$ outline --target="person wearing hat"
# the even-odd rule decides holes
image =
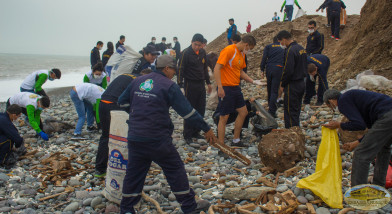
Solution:
[[[131,82],[130,105],[128,140],[128,155],[129,159],[123,184],[123,195],[121,203],[121,214],[130,213],[136,213],[133,207],[140,201],[145,179],[151,164],[153,161],[161,167],[172,190],[184,213],[199,213],[208,209],[209,203],[203,200],[196,202],[195,197],[195,193],[190,187],[183,162],[172,141],[172,135],[174,127],[170,117],[170,106],[191,125],[204,131],[206,140],[211,143],[216,142],[216,138],[210,126],[204,121],[202,117],[190,104],[182,93],[178,85],[171,81],[176,72],[176,63],[174,58],[168,55],[164,55],[157,59],[157,69],[151,73],[137,78]]]
[[[206,100],[206,88],[205,86],[207,83],[209,95],[212,91],[212,88],[209,77],[208,70],[206,52],[203,48],[204,39],[203,35],[199,34],[195,34],[192,39],[191,45],[183,51],[179,61],[178,78],[178,84],[184,92],[185,96],[192,106],[200,115],[204,117],[205,112]],[[188,144],[193,143],[192,138],[203,138],[199,133],[201,129],[195,129],[190,123],[189,125],[185,119],[184,124],[184,128],[183,132],[184,138]]]
[[[128,73],[124,73],[115,78],[102,95],[101,100],[99,104],[99,117],[102,130],[102,134],[100,138],[98,149],[96,157],[95,173],[94,177],[102,177],[106,176],[106,172],[108,160],[109,146],[108,148],[110,126],[111,120],[111,116],[110,112],[114,110],[125,110],[116,103],[120,102],[120,95],[124,94],[131,82],[131,81],[137,77]],[[150,69],[145,69],[139,74],[144,75],[153,71]],[[129,98],[129,94],[125,97]]]
[[[56,79],[60,79],[61,77],[61,72],[58,68],[54,68],[50,71],[46,70],[39,70],[34,72],[28,76],[26,78],[23,82],[20,87],[20,91],[23,92],[29,92],[38,94],[43,96],[47,96],[45,92],[42,88],[42,85],[49,79],[50,81],[54,81]]]
[[[229,20],[230,27],[227,30],[228,35],[227,33],[228,45],[234,44],[233,43],[233,39],[232,41],[233,35],[237,34],[237,27],[234,23],[234,19],[232,18],[230,19]]]
[[[154,46],[148,45],[143,50],[143,55],[136,63],[132,70],[132,74],[138,76],[142,70],[147,69],[147,68],[150,69],[154,70],[152,64],[153,63],[154,63],[157,57],[158,54],[159,56],[159,53]]]
[[[83,82],[87,83],[91,83],[100,86],[105,89],[107,88],[107,76],[104,70],[103,64],[100,62],[98,62],[89,72],[88,71],[84,77]]]
[[[41,119],[41,115],[42,111],[50,106],[50,101],[49,97],[45,96],[42,97],[36,94],[28,92],[20,92],[9,98],[6,104],[7,108],[11,105],[15,104],[22,108],[22,113],[27,116],[27,119],[30,125],[36,132],[40,137],[46,141],[50,140],[48,136],[43,130],[43,125]]]

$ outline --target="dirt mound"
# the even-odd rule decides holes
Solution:
[[[392,80],[392,62],[390,59],[392,55],[392,25],[392,16],[389,15],[389,11],[392,10],[392,1],[388,0],[367,0],[361,12],[361,16],[355,15],[348,16],[347,24],[341,31],[341,41],[336,41],[329,38],[331,33],[329,28],[326,27],[327,22],[326,17],[315,15],[304,16],[294,20],[293,22],[270,22],[254,30],[250,34],[256,37],[257,43],[256,47],[248,55],[248,64],[251,76],[255,76],[260,69],[259,68],[264,47],[272,42],[273,37],[281,30],[287,30],[292,33],[295,40],[304,47],[306,46],[307,30],[307,24],[311,19],[317,22],[319,32],[324,34],[325,38],[325,47],[323,53],[331,59],[331,67],[328,75],[331,86],[344,87],[347,79],[355,77],[358,73],[371,68],[375,73],[386,77]],[[219,53],[227,44],[226,33],[224,33],[212,41],[206,48],[207,52],[215,52]]]
[[[301,128],[296,127],[289,129],[284,129],[276,130],[264,136],[258,146],[259,154],[261,161],[265,166],[269,167],[275,171],[282,172],[291,168],[295,166],[296,162],[300,161],[304,159],[305,149],[305,137],[303,134]]]
[[[328,50],[327,55],[332,56],[333,62],[332,70],[338,70],[341,75],[334,76],[332,73],[331,78],[332,82],[339,79],[344,80],[352,78],[360,72],[367,69],[372,69],[376,74],[384,76],[391,80],[392,76],[392,61],[390,60],[392,55],[392,26],[390,25],[392,22],[392,16],[390,16],[390,11],[392,8],[392,1],[388,0],[367,0],[361,11],[361,16],[359,22],[342,38],[340,47],[336,49]]]

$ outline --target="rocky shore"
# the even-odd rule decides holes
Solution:
[[[48,143],[36,137],[34,131],[26,125],[21,116],[20,121],[16,124],[25,141],[28,152],[18,163],[16,167],[11,170],[0,169],[0,213],[119,213],[119,206],[106,200],[100,193],[104,188],[104,179],[94,178],[93,174],[100,133],[89,133],[84,130],[83,135],[87,140],[73,141],[72,137],[73,129],[54,132]],[[184,120],[171,109],[171,117],[175,127],[173,135],[173,142],[176,146],[185,164],[191,186],[199,198],[207,200],[212,204],[225,203],[230,204],[245,205],[252,202],[262,190],[269,188],[282,193],[291,189],[299,202],[298,210],[307,210],[306,203],[311,202],[317,213],[338,213],[340,209],[331,209],[310,191],[295,187],[297,182],[315,172],[315,162],[321,137],[320,125],[333,118],[338,118],[339,114],[333,114],[326,106],[316,107],[307,105],[303,107],[301,118],[306,141],[305,159],[295,165],[301,170],[286,177],[281,173],[277,174],[266,171],[266,166],[261,163],[258,151],[259,138],[253,135],[251,126],[243,131],[243,139],[250,147],[238,150],[252,161],[251,166],[246,166],[237,160],[218,155],[218,150],[208,145],[205,140],[200,139],[189,145],[185,143],[182,134]],[[161,170],[157,165],[153,164],[147,177],[144,189],[145,193],[158,202],[165,213],[178,213],[180,205],[176,201]],[[51,94],[52,106],[43,112],[42,118],[55,120],[75,125],[77,120],[77,114],[65,88],[61,93]],[[349,188],[350,184],[351,161],[352,153],[341,150],[343,173],[343,193]],[[257,97],[263,104],[265,95],[265,87],[247,85],[244,89],[245,97]],[[156,207],[151,203],[142,200],[138,207],[139,213],[157,213]],[[275,182],[276,187],[267,187],[258,183],[260,176]],[[392,203],[382,209],[368,213],[392,213]],[[212,117],[212,111],[207,111],[205,119],[216,130]],[[279,108],[277,121],[281,128],[283,125],[283,109]],[[227,128],[227,142],[231,142],[233,125]],[[256,207],[252,212],[259,213],[264,213],[260,207]],[[310,120],[317,111],[317,117]],[[367,213],[352,211],[348,213]],[[5,107],[2,102],[1,111]]]

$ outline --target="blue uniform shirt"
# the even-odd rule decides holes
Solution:
[[[283,67],[284,61],[284,54],[285,50],[281,48],[280,43],[273,43],[268,45],[264,48],[263,55],[263,56],[260,67],[261,71],[265,71],[266,67],[270,65]]]
[[[330,65],[330,60],[327,56],[320,54],[314,54],[312,55],[307,57],[307,59],[308,63],[312,63],[316,65],[318,69],[318,72],[323,75],[326,75]]]
[[[392,110],[392,98],[386,95],[374,92],[367,91],[361,90],[350,90],[341,95],[338,99],[338,105],[339,111],[350,121],[345,123],[341,123],[341,128],[344,130],[354,131],[365,130],[366,128],[370,129],[375,122],[386,113]]]

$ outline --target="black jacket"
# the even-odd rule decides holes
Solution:
[[[151,67],[151,63],[147,61],[144,57],[141,57],[136,63],[134,66],[132,70],[132,74],[136,75],[140,75],[140,73],[141,71],[150,67]]]
[[[284,59],[284,67],[282,76],[281,85],[282,87],[286,87],[289,83],[293,81],[297,81],[301,80],[304,81],[304,77],[306,76],[307,70],[307,57],[306,50],[300,45],[296,42],[292,42],[287,48],[285,52]]]
[[[8,113],[0,113],[0,164],[4,163],[7,157],[7,155],[12,149],[14,145],[18,148],[22,145],[24,141],[22,137],[19,135],[18,131],[10,119],[8,115]]]
[[[157,51],[161,51],[162,53],[162,55],[167,48],[166,44],[164,43],[160,43],[156,45],[156,47]]]
[[[339,13],[341,12],[341,8],[344,8],[345,10],[346,7],[343,1],[339,0],[327,0],[327,1],[323,3],[320,7],[321,9],[325,9],[327,7],[329,11],[333,12],[337,12]]]
[[[108,87],[102,95],[101,98],[103,100],[109,101],[115,103],[117,103],[119,97],[127,87],[132,81],[132,80],[136,78],[136,76],[129,74],[122,74],[113,80],[113,81]]]
[[[180,57],[181,53],[181,47],[179,42],[177,41],[174,46],[173,49],[176,53],[176,59],[177,61]]]
[[[108,49],[108,50],[105,51],[102,56],[102,62],[104,67],[105,67],[110,58],[113,53],[113,51],[112,51]]]
[[[94,47],[91,51],[90,58],[91,68],[96,64],[99,62],[101,62],[100,53],[98,48],[96,47]]]
[[[320,32],[316,31],[312,34],[309,34],[307,38],[307,42],[306,49],[308,55],[315,54],[321,54],[323,49],[324,49],[324,35],[319,33]]]
[[[115,46],[116,47],[116,51],[120,45],[124,45],[125,44],[121,44],[120,41],[118,41]]]
[[[199,80],[203,81],[205,80],[207,84],[210,84],[210,82],[207,65],[207,60],[206,53],[204,49],[201,49],[197,55],[190,45],[188,48],[187,48],[183,51],[179,60],[178,80],[178,84],[180,87],[184,87],[183,86],[184,79],[191,80]]]

